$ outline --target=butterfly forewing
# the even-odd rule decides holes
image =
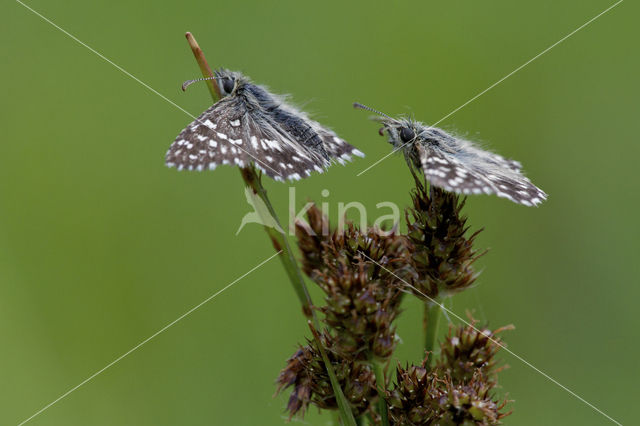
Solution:
[[[480,175],[465,167],[461,162],[439,150],[433,149],[425,144],[418,143],[414,146],[419,155],[420,165],[424,173],[426,179],[436,186],[452,192],[467,194],[489,194],[493,193],[493,189],[490,183]]]
[[[289,138],[283,130],[269,123],[269,117],[255,117],[256,113],[250,114],[241,100],[233,97],[223,99],[207,110],[179,134],[167,153],[166,163],[179,169],[196,170],[212,169],[222,164],[234,164],[245,168],[251,161],[267,175],[277,180],[298,179],[308,176],[312,171],[322,172],[326,161],[319,158],[307,149]]]
[[[500,197],[506,198],[514,202],[528,206],[533,206],[538,204],[545,200],[547,196],[544,192],[531,183],[526,177],[522,176],[515,177],[511,174],[489,173],[485,177],[492,185],[496,194]]]
[[[434,185],[449,191],[464,194],[494,194],[520,204],[531,206],[539,204],[546,199],[546,194],[534,185],[520,173],[520,163],[489,152],[480,150],[474,147],[470,150],[476,150],[483,154],[465,157],[456,152],[450,153],[438,147],[422,141],[417,141],[412,149],[416,149],[422,169],[426,178]],[[461,159],[467,158],[466,162]],[[473,161],[467,159],[472,157]]]
[[[349,161],[353,155],[361,157],[365,157],[363,153],[339,137],[334,133],[323,128],[319,133],[324,143],[326,149],[329,155],[329,157],[342,164],[346,161]]]

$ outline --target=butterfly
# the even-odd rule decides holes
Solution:
[[[454,136],[440,129],[409,119],[395,119],[383,113],[355,102],[354,107],[371,111],[379,115],[375,119],[384,125],[378,132],[382,135],[387,132],[389,141],[396,151],[402,149],[408,163],[423,172],[426,179],[433,185],[448,191],[460,194],[493,194],[526,206],[535,206],[546,199],[547,195],[522,174],[522,165],[517,161],[507,159],[497,154],[481,149],[472,142]]]
[[[182,131],[171,145],[166,155],[166,165],[181,170],[214,170],[218,165],[225,164],[247,167],[252,163],[265,174],[278,181],[297,180],[309,176],[313,171],[322,172],[334,161],[343,164],[354,155],[364,157],[363,153],[339,137],[332,131],[309,118],[306,114],[287,103],[285,97],[271,93],[265,87],[255,84],[247,77],[238,72],[220,69],[215,71],[215,79],[222,95],[221,99],[205,111]]]

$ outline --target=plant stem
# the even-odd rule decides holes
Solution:
[[[276,251],[282,250],[280,257],[284,268],[302,305],[302,309],[303,313],[307,318],[314,319],[315,315],[312,309],[312,301],[302,275],[287,239],[284,234],[275,228],[265,225],[264,228],[272,242]],[[264,213],[260,209],[256,209],[261,218],[261,223],[270,223],[269,219],[272,219],[277,224],[279,229],[283,229],[272,205],[262,184],[260,178],[256,172],[255,168],[252,166],[240,169],[245,184],[263,201],[267,208],[271,218],[263,217]],[[317,322],[314,320],[314,326],[318,326]]]
[[[353,413],[350,407],[349,401],[345,397],[327,353],[326,349],[322,343],[316,327],[314,327],[310,320],[308,324],[320,351],[328,375],[335,395],[343,425],[348,426],[357,426]],[[313,319],[317,322],[317,319],[314,311]]]
[[[369,359],[369,363],[373,370],[376,378],[376,386],[378,393],[378,413],[381,417],[382,426],[388,426],[389,424],[388,409],[385,397],[386,383],[385,384],[384,374],[382,370],[381,365],[374,357],[370,356]]]
[[[424,303],[424,311],[423,322],[425,350],[428,354],[428,357],[426,365],[428,367],[432,364],[433,358],[433,352],[436,346],[438,327],[441,307],[437,300],[434,302],[429,301]]]
[[[303,314],[311,320],[309,324],[323,359],[339,408],[340,415],[344,425],[357,426],[348,401],[345,397],[326,351],[316,331],[321,329],[315,312],[312,308],[313,304],[302,274],[299,268],[285,234],[265,225],[264,228],[277,251],[281,251],[280,258],[287,274],[302,305]],[[258,175],[254,165],[240,169],[242,177],[245,183],[265,204],[271,217],[279,227],[283,229]],[[204,78],[214,76],[201,48],[191,33],[187,31],[185,35]],[[213,101],[217,102],[222,95],[215,79],[206,80]],[[263,223],[271,223],[265,217],[261,217]],[[261,216],[264,212],[257,211]]]
[[[202,50],[193,36],[189,31],[185,35],[204,78],[213,77],[214,73],[208,64]],[[205,80],[214,102],[217,102],[222,96],[219,88],[215,79]]]

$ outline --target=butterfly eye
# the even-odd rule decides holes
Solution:
[[[415,137],[415,133],[411,128],[407,127],[403,127],[400,131],[400,138],[401,138],[403,142],[408,142],[414,139]]]
[[[233,91],[234,85],[234,80],[229,78],[226,78],[222,80],[223,91],[227,94],[229,94]]]
[[[383,127],[381,127],[378,131],[378,132],[380,136],[384,136],[384,132],[385,128]]]

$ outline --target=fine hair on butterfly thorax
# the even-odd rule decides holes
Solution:
[[[379,111],[356,102],[353,107],[373,112],[380,116],[373,119],[382,123],[383,127],[379,132],[387,131],[390,143],[394,146],[394,150],[402,149],[408,164],[423,172],[426,179],[433,185],[451,192],[462,194],[494,194],[526,206],[535,206],[547,198],[546,194],[522,174],[522,165],[517,161],[508,159],[479,147],[475,143],[459,138],[440,129],[406,118],[396,119]]]
[[[213,170],[219,165],[234,165],[243,168],[252,164],[268,176],[278,181],[297,180],[310,176],[313,171],[323,173],[333,161],[344,165],[353,155],[360,156],[364,154],[342,139],[333,131],[310,119],[307,114],[288,103],[286,97],[272,93],[265,87],[254,83],[241,73],[224,69],[217,69],[214,77],[188,81],[183,84],[183,89],[197,81],[214,79],[222,97],[181,132],[169,149],[166,156],[166,165],[181,170]]]

